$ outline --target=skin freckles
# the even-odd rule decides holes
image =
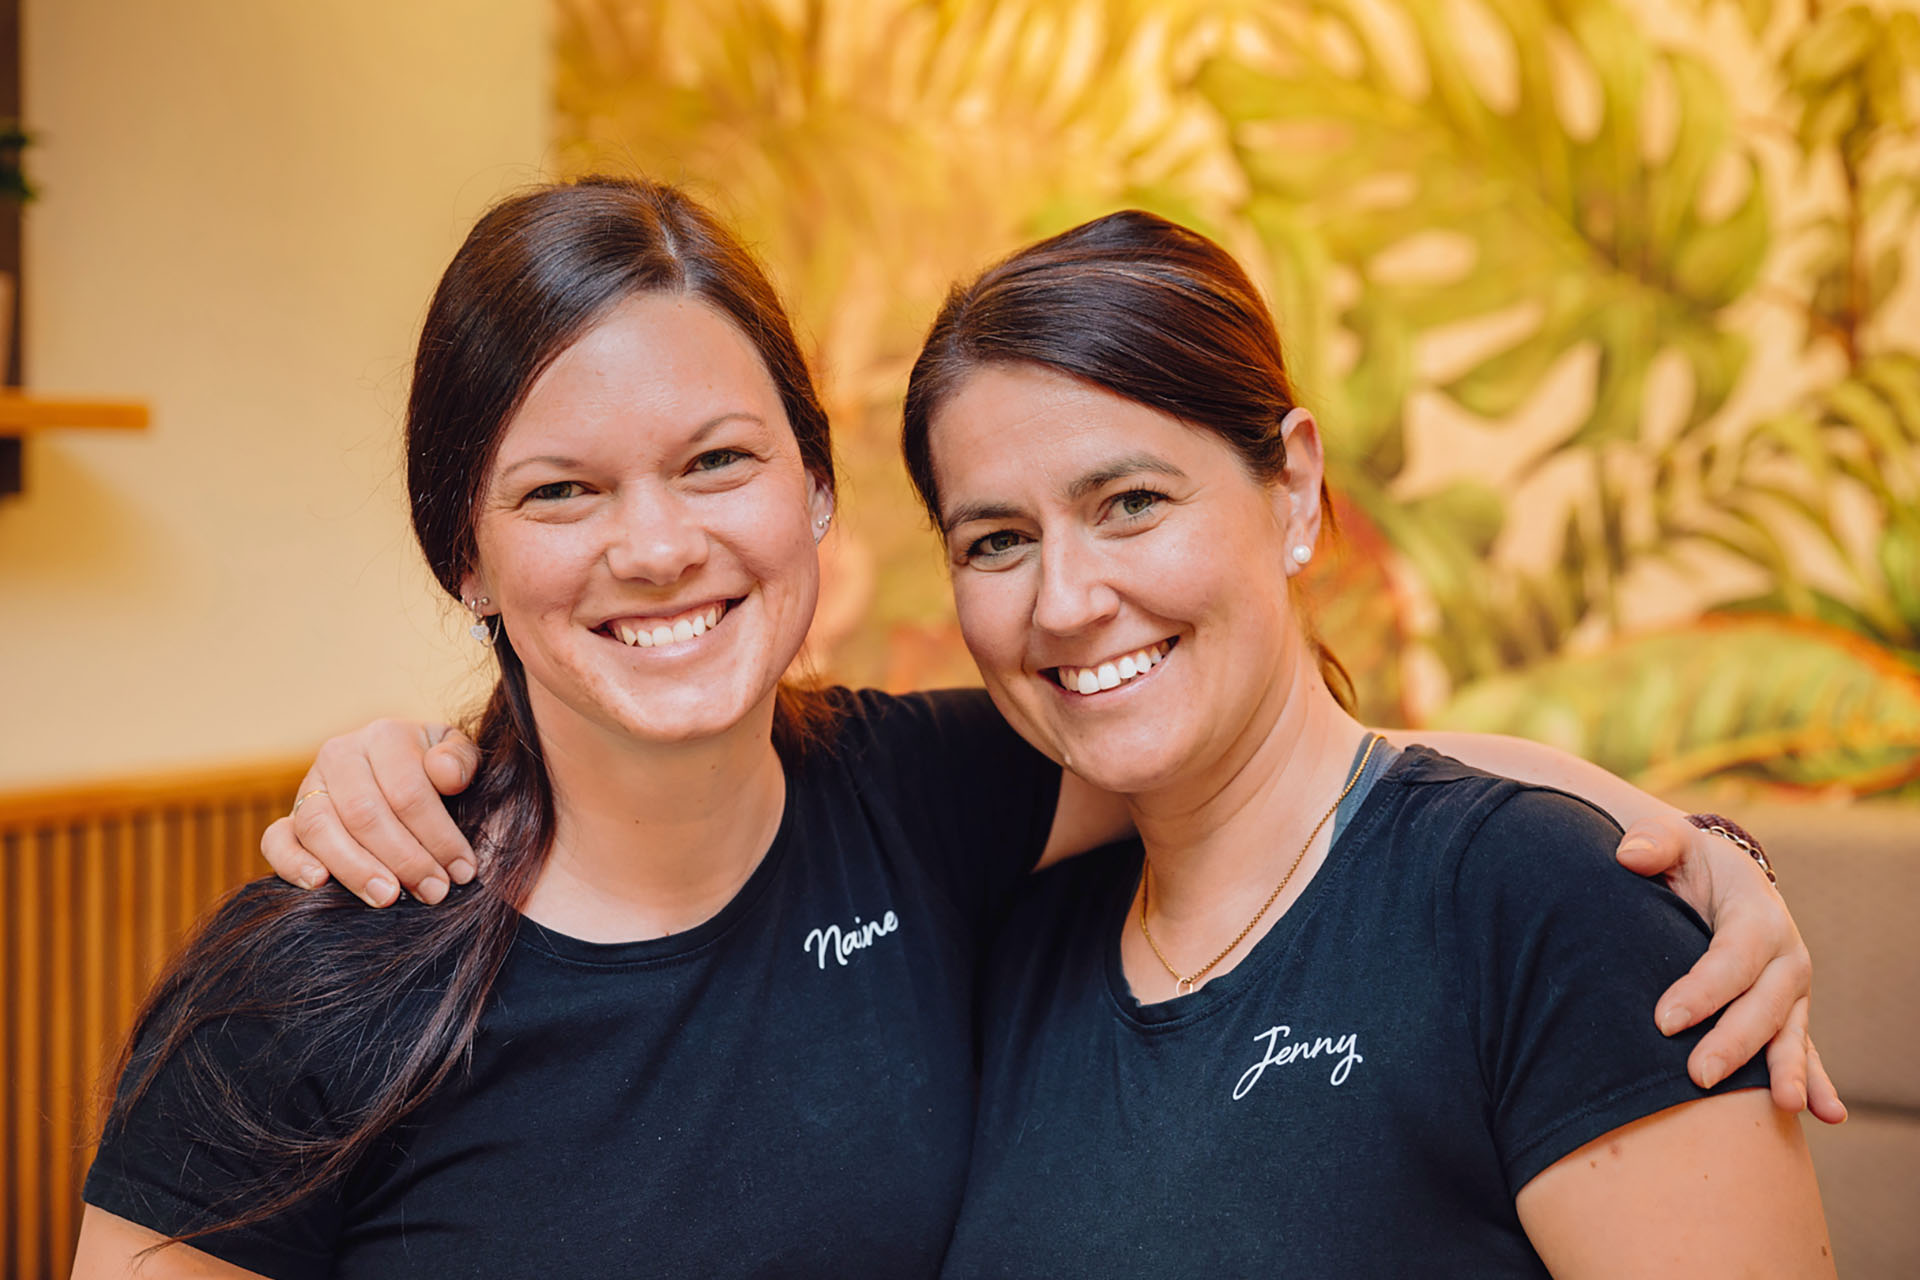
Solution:
[[[1213,791],[1267,738],[1313,662],[1292,610],[1287,549],[1318,534],[1318,466],[1293,468],[1282,482],[1263,485],[1225,444],[1166,415],[1048,369],[990,365],[971,375],[939,411],[930,435],[954,592],[962,630],[998,707],[1023,734],[1099,788],[1137,795],[1192,784]],[[1090,697],[1059,686],[1060,667],[1093,667],[1154,644],[1169,644],[1166,658],[1146,673]]]
[[[462,594],[489,597],[528,673],[530,698],[549,750],[687,742],[738,732],[766,736],[776,684],[804,640],[818,592],[814,521],[832,510],[829,494],[806,472],[776,389],[750,342],[704,302],[674,295],[643,295],[622,304],[557,358],[541,376],[500,441],[477,523],[478,563]],[[706,630],[692,637],[672,625],[695,616]],[[625,644],[639,629],[667,643]]]

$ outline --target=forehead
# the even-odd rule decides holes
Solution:
[[[790,438],[777,388],[756,348],[729,319],[700,299],[674,294],[645,294],[623,301],[558,356],[540,375],[503,435],[498,453],[503,465],[517,455],[547,452],[581,453],[596,444],[612,443],[625,450],[645,449],[650,442],[668,448],[714,418],[726,414],[752,414]]]
[[[943,511],[985,500],[1029,502],[1068,494],[1078,480],[1112,466],[1117,459],[1157,459],[1191,475],[1226,468],[1242,473],[1237,455],[1208,431],[1074,377],[1035,365],[992,365],[971,372],[934,415],[929,430],[929,450]]]

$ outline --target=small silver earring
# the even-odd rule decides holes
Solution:
[[[1303,544],[1297,544],[1291,550],[1291,558],[1299,565],[1304,566],[1312,559],[1313,551],[1309,545]]]
[[[496,642],[498,627],[498,615],[484,615],[479,611],[491,602],[490,597],[481,596],[477,598],[462,598],[463,605],[473,613],[475,621],[468,629],[471,636],[486,647],[492,647]]]
[[[815,534],[817,543],[823,538],[831,522],[831,514],[818,517],[814,523]]]

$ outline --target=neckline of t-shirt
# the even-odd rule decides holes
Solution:
[[[719,941],[766,895],[790,846],[799,792],[803,784],[791,766],[785,769],[786,792],[780,822],[763,856],[738,891],[713,915],[689,929],[660,938],[599,942],[573,937],[522,915],[517,941],[548,958],[571,964],[608,968],[626,968],[683,961]]]
[[[1105,942],[1108,993],[1113,1011],[1126,1023],[1142,1033],[1174,1030],[1226,1008],[1284,953],[1290,939],[1308,923],[1331,888],[1359,862],[1350,851],[1380,819],[1385,791],[1399,785],[1399,775],[1411,764],[1415,753],[1401,750],[1386,769],[1374,777],[1344,830],[1332,843],[1325,859],[1294,903],[1254,945],[1250,954],[1230,971],[1188,995],[1145,1004],[1134,999],[1121,960],[1122,929],[1138,926],[1131,920],[1144,848],[1129,859],[1132,874],[1122,878],[1127,892],[1115,895],[1119,900],[1118,920],[1110,910],[1101,927]]]

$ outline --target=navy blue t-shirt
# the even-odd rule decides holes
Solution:
[[[1137,844],[1118,846],[1049,869],[1028,882],[995,951],[985,992],[981,1110],[965,1202],[945,1272],[949,1277],[1486,1276],[1545,1276],[1515,1214],[1514,1194],[1548,1165],[1596,1137],[1663,1108],[1706,1096],[1686,1078],[1685,1058],[1705,1029],[1668,1039],[1652,1023],[1656,997],[1705,950],[1705,926],[1669,891],[1615,865],[1616,826],[1580,800],[1486,775],[1417,747],[1379,776],[1302,895],[1235,968],[1187,996],[1143,1007],[1132,998],[1119,961],[1143,856]],[[1751,1064],[1713,1092],[1764,1085],[1764,1068]]]
[[[786,811],[772,846],[739,894],[707,923],[664,939],[607,945],[570,939],[525,920],[480,1025],[471,1063],[329,1191],[255,1226],[195,1240],[196,1247],[269,1277],[922,1276],[935,1274],[959,1205],[974,1113],[974,989],[982,943],[1046,841],[1057,797],[1059,769],[1020,741],[979,692],[894,697],[837,692],[845,716],[826,743],[789,768]],[[177,1054],[100,1150],[84,1190],[87,1202],[168,1234],[200,1227],[232,1190],[274,1170],[244,1143],[218,1142]],[[369,1028],[367,1044],[327,1049],[285,1042],[283,1027],[238,1018],[199,1033],[193,1045],[260,1111],[299,1132],[338,1128],[393,1045]],[[338,924],[373,946],[421,923],[419,906],[386,912],[343,909]],[[298,959],[261,980],[299,984]],[[262,881],[243,895],[297,892]],[[396,992],[396,1025],[404,1024],[409,992]]]

